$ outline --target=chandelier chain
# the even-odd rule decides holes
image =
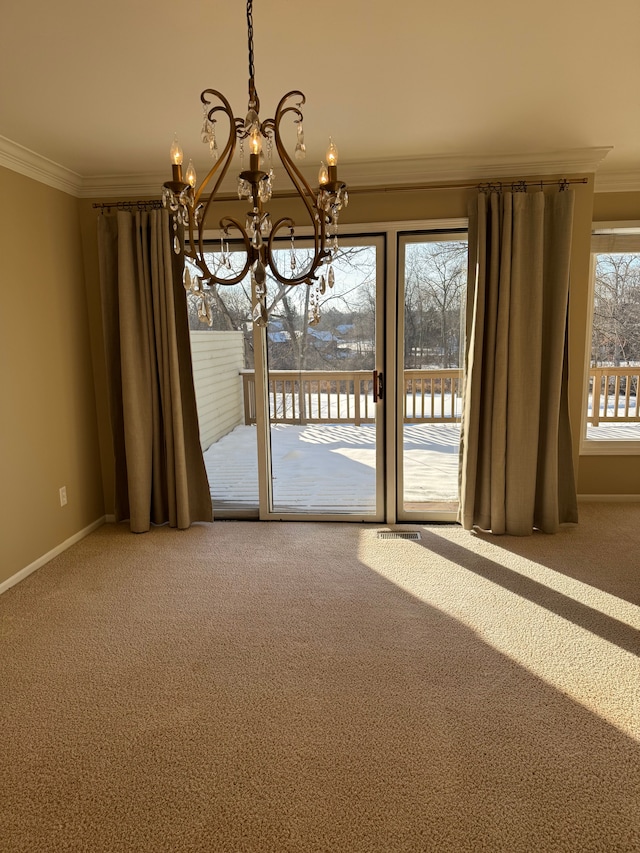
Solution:
[[[250,96],[252,95],[252,90],[254,86],[254,57],[253,34],[253,0],[247,0],[247,17],[248,39],[249,76]]]

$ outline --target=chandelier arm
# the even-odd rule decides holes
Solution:
[[[277,124],[276,123],[273,134],[277,152],[283,166],[295,188],[298,194],[306,206],[309,216],[313,224],[314,218],[313,206],[310,200],[315,197],[310,187],[289,156],[282,142]]]
[[[195,203],[197,204],[203,192],[211,181],[215,173],[222,167],[222,171],[207,201],[203,214],[203,222],[209,206],[228,170],[232,160],[239,128],[243,120],[234,118],[232,108],[229,102],[222,93],[212,89],[206,89],[201,94],[201,100],[204,105],[208,105],[212,102],[206,99],[205,95],[210,94],[215,96],[221,101],[222,105],[216,105],[209,111],[208,116],[211,121],[216,112],[224,112],[229,120],[229,135],[221,156],[201,183],[195,194]]]
[[[280,273],[275,263],[273,255],[273,242],[279,230],[286,227],[292,229],[294,225],[293,219],[287,217],[283,217],[274,224],[266,248],[266,256],[267,264],[274,278],[282,284],[287,286],[291,286],[305,283],[309,284],[313,280],[317,279],[316,271],[330,253],[327,251],[319,248],[316,240],[314,255],[311,264],[304,272],[297,276],[287,277]]]
[[[244,279],[248,272],[254,259],[254,252],[249,238],[245,230],[240,223],[233,217],[226,216],[221,219],[219,224],[221,230],[227,231],[230,225],[238,230],[245,245],[246,261],[241,271],[236,276],[223,278],[211,273],[204,259],[204,254],[195,256],[189,256],[203,273],[208,280],[218,285],[229,286],[240,283]]]
[[[276,279],[283,284],[291,285],[305,283],[318,279],[315,271],[324,263],[326,258],[330,256],[331,252],[325,248],[326,240],[325,216],[320,210],[320,222],[314,221],[314,229],[313,238],[314,244],[312,261],[305,273],[294,277],[288,278],[279,273],[273,257],[273,244],[278,235],[278,231],[285,227],[293,230],[295,223],[290,217],[284,217],[276,221],[273,225],[266,248],[266,260]]]
[[[216,195],[219,187],[225,177],[233,158],[240,120],[234,118],[231,105],[222,93],[212,89],[206,89],[201,94],[201,102],[208,107],[212,102],[205,96],[212,95],[219,99],[221,104],[213,106],[207,115],[211,121],[217,112],[222,112],[229,118],[229,133],[227,141],[219,159],[214,165],[195,192],[193,207],[189,209],[188,224],[188,235],[190,250],[186,255],[197,262],[201,271],[211,274],[204,260],[204,225],[210,206]],[[218,177],[208,197],[203,204],[199,227],[195,219],[195,211],[205,190],[219,171]],[[197,226],[197,240],[194,234],[194,226]]]
[[[227,286],[231,286],[240,283],[246,276],[250,268],[250,260],[247,256],[247,260],[241,272],[234,277],[226,278],[222,278],[211,272],[203,258],[196,257],[191,259],[196,265],[203,275],[209,285],[213,284]]]
[[[303,118],[300,108],[306,101],[304,94],[298,90],[292,90],[283,96],[277,106],[273,120],[274,134],[279,155],[283,161],[287,162],[296,174],[300,182],[305,189],[310,198],[314,198],[314,192],[304,177],[299,171],[289,156],[282,142],[280,131],[280,123],[285,115],[292,112],[297,115],[299,121]],[[297,106],[285,106],[286,103],[295,96],[298,96]]]
[[[309,212],[313,227],[313,260],[306,275],[290,279],[286,279],[279,275],[275,276],[282,282],[302,283],[308,278],[317,279],[316,271],[332,253],[326,248],[327,238],[326,226],[330,221],[324,211],[314,206]],[[294,220],[289,217],[283,217],[273,225],[266,249],[270,267],[275,268],[272,252],[273,243],[280,229],[287,227],[293,231],[295,224]],[[302,200],[306,202],[304,196]]]
[[[298,106],[285,106],[292,97],[297,97],[300,107],[305,101],[304,94],[298,90],[293,90],[283,96],[277,106],[274,118],[266,120],[263,124],[264,129],[272,130],[279,158],[298,194],[305,206],[313,230],[314,254],[310,270],[305,275],[286,279],[276,269],[272,254],[273,240],[278,230],[286,224],[291,228],[296,224],[290,219],[281,219],[274,227],[267,248],[269,265],[280,282],[294,284],[302,283],[311,278],[315,278],[315,272],[329,253],[325,248],[325,213],[317,209],[315,202],[315,195],[304,177],[294,164],[283,143],[280,132],[280,124],[286,114],[293,113],[302,121],[302,114]]]
[[[219,161],[210,172],[200,187],[196,195],[195,202],[196,206],[208,182],[213,178],[213,177],[220,164],[223,164],[217,180],[207,199],[203,203],[202,213],[199,226],[197,228],[197,247],[202,256],[204,256],[204,226],[209,209],[217,194],[219,186],[224,179],[233,159],[235,144],[235,134],[232,139],[231,135]],[[193,232],[194,216],[190,211],[189,220],[189,242],[194,248],[196,244],[193,239]]]
[[[223,106],[215,105],[208,111],[208,117],[211,121],[216,111],[223,110],[228,116],[233,117],[233,110],[227,98],[220,92],[211,88],[203,90],[200,96],[201,102],[205,107],[211,105],[212,101],[207,99],[205,96],[209,95],[213,95],[220,101]]]
[[[231,164],[235,150],[236,133],[232,130],[218,161],[217,161],[204,179],[195,193],[194,202],[197,205],[207,186],[212,180],[217,171],[221,169],[219,176],[206,202],[205,213],[207,210],[212,198],[216,195],[217,191],[225,176]]]

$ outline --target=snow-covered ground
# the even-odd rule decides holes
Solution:
[[[375,429],[373,425],[329,424],[310,424],[305,426],[275,425],[271,429],[274,509],[278,511],[301,512],[375,512]],[[420,424],[404,426],[404,501],[414,503],[457,500],[459,424]],[[257,507],[258,501],[256,431],[254,426],[239,426],[205,451],[205,460],[211,488],[214,506]]]
[[[640,423],[601,423],[597,428],[588,424],[586,436],[588,440],[601,441],[640,441]]]
[[[376,470],[375,429],[374,424],[310,424],[303,426],[276,424],[271,428],[274,511],[287,512],[338,513],[373,513],[375,509]],[[455,423],[404,425],[404,503],[455,502],[458,498],[458,458],[460,425]],[[258,503],[257,447],[255,426],[239,426],[210,447],[204,455],[215,508],[256,508]],[[603,424],[597,428],[589,427],[588,438],[595,440],[640,440],[640,424]]]
[[[596,441],[640,441],[640,423],[608,422],[602,420],[597,427],[587,424],[586,439]],[[600,418],[617,416],[623,418],[630,416],[638,416],[638,406],[636,396],[630,396],[627,409],[626,397],[621,396],[618,401],[617,413],[615,409],[615,400],[610,397],[607,402],[606,415],[604,409],[604,403],[600,407]],[[587,416],[591,417],[593,413],[592,398],[589,395]]]

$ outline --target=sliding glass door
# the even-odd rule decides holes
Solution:
[[[216,517],[377,521],[455,520],[458,498],[458,462],[462,384],[462,313],[466,295],[467,244],[465,230],[411,233],[396,231],[385,236],[341,237],[339,250],[319,290],[305,286],[282,288],[274,278],[267,281],[268,323],[253,327],[251,281],[219,288],[205,296],[190,295],[192,350],[202,443]],[[212,261],[232,277],[243,264],[243,253],[212,242]],[[278,265],[304,269],[307,253],[301,240],[294,249],[285,243],[277,252]]]

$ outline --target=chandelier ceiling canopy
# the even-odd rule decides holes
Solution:
[[[281,125],[284,119],[292,120],[296,130],[295,159],[302,160],[306,154],[302,108],[306,100],[302,92],[293,89],[280,99],[273,118],[261,119],[259,99],[255,83],[253,45],[253,0],[248,0],[246,9],[247,21],[249,70],[247,111],[245,117],[235,117],[230,104],[223,94],[213,89],[205,89],[201,95],[203,110],[202,140],[208,147],[214,164],[199,186],[192,160],[183,175],[183,152],[176,138],[171,147],[172,180],[163,185],[163,203],[173,213],[174,251],[190,259],[199,271],[194,279],[185,269],[185,287],[201,297],[202,313],[210,320],[206,292],[219,285],[235,285],[250,274],[252,286],[253,320],[256,325],[267,325],[267,272],[282,286],[306,285],[313,288],[309,323],[319,322],[318,296],[334,283],[332,260],[338,248],[338,213],[348,202],[347,186],[337,176],[338,149],[330,137],[325,161],[320,164],[317,189],[312,189],[288,153],[281,136]],[[303,269],[298,269],[294,243],[296,223],[292,217],[285,216],[273,221],[265,206],[272,199],[274,182],[274,152],[304,207],[304,226],[310,226],[312,247]],[[232,215],[217,216],[222,201],[217,195],[232,162],[237,146],[240,153],[240,173],[237,180],[238,198],[250,203],[244,224]],[[290,239],[290,271],[277,266],[274,254],[277,238]],[[220,249],[213,264],[211,249],[205,254],[205,231],[215,227],[216,219],[220,234]],[[245,258],[242,269],[229,271],[229,241],[242,245]],[[246,169],[245,159],[247,148],[249,161]]]

